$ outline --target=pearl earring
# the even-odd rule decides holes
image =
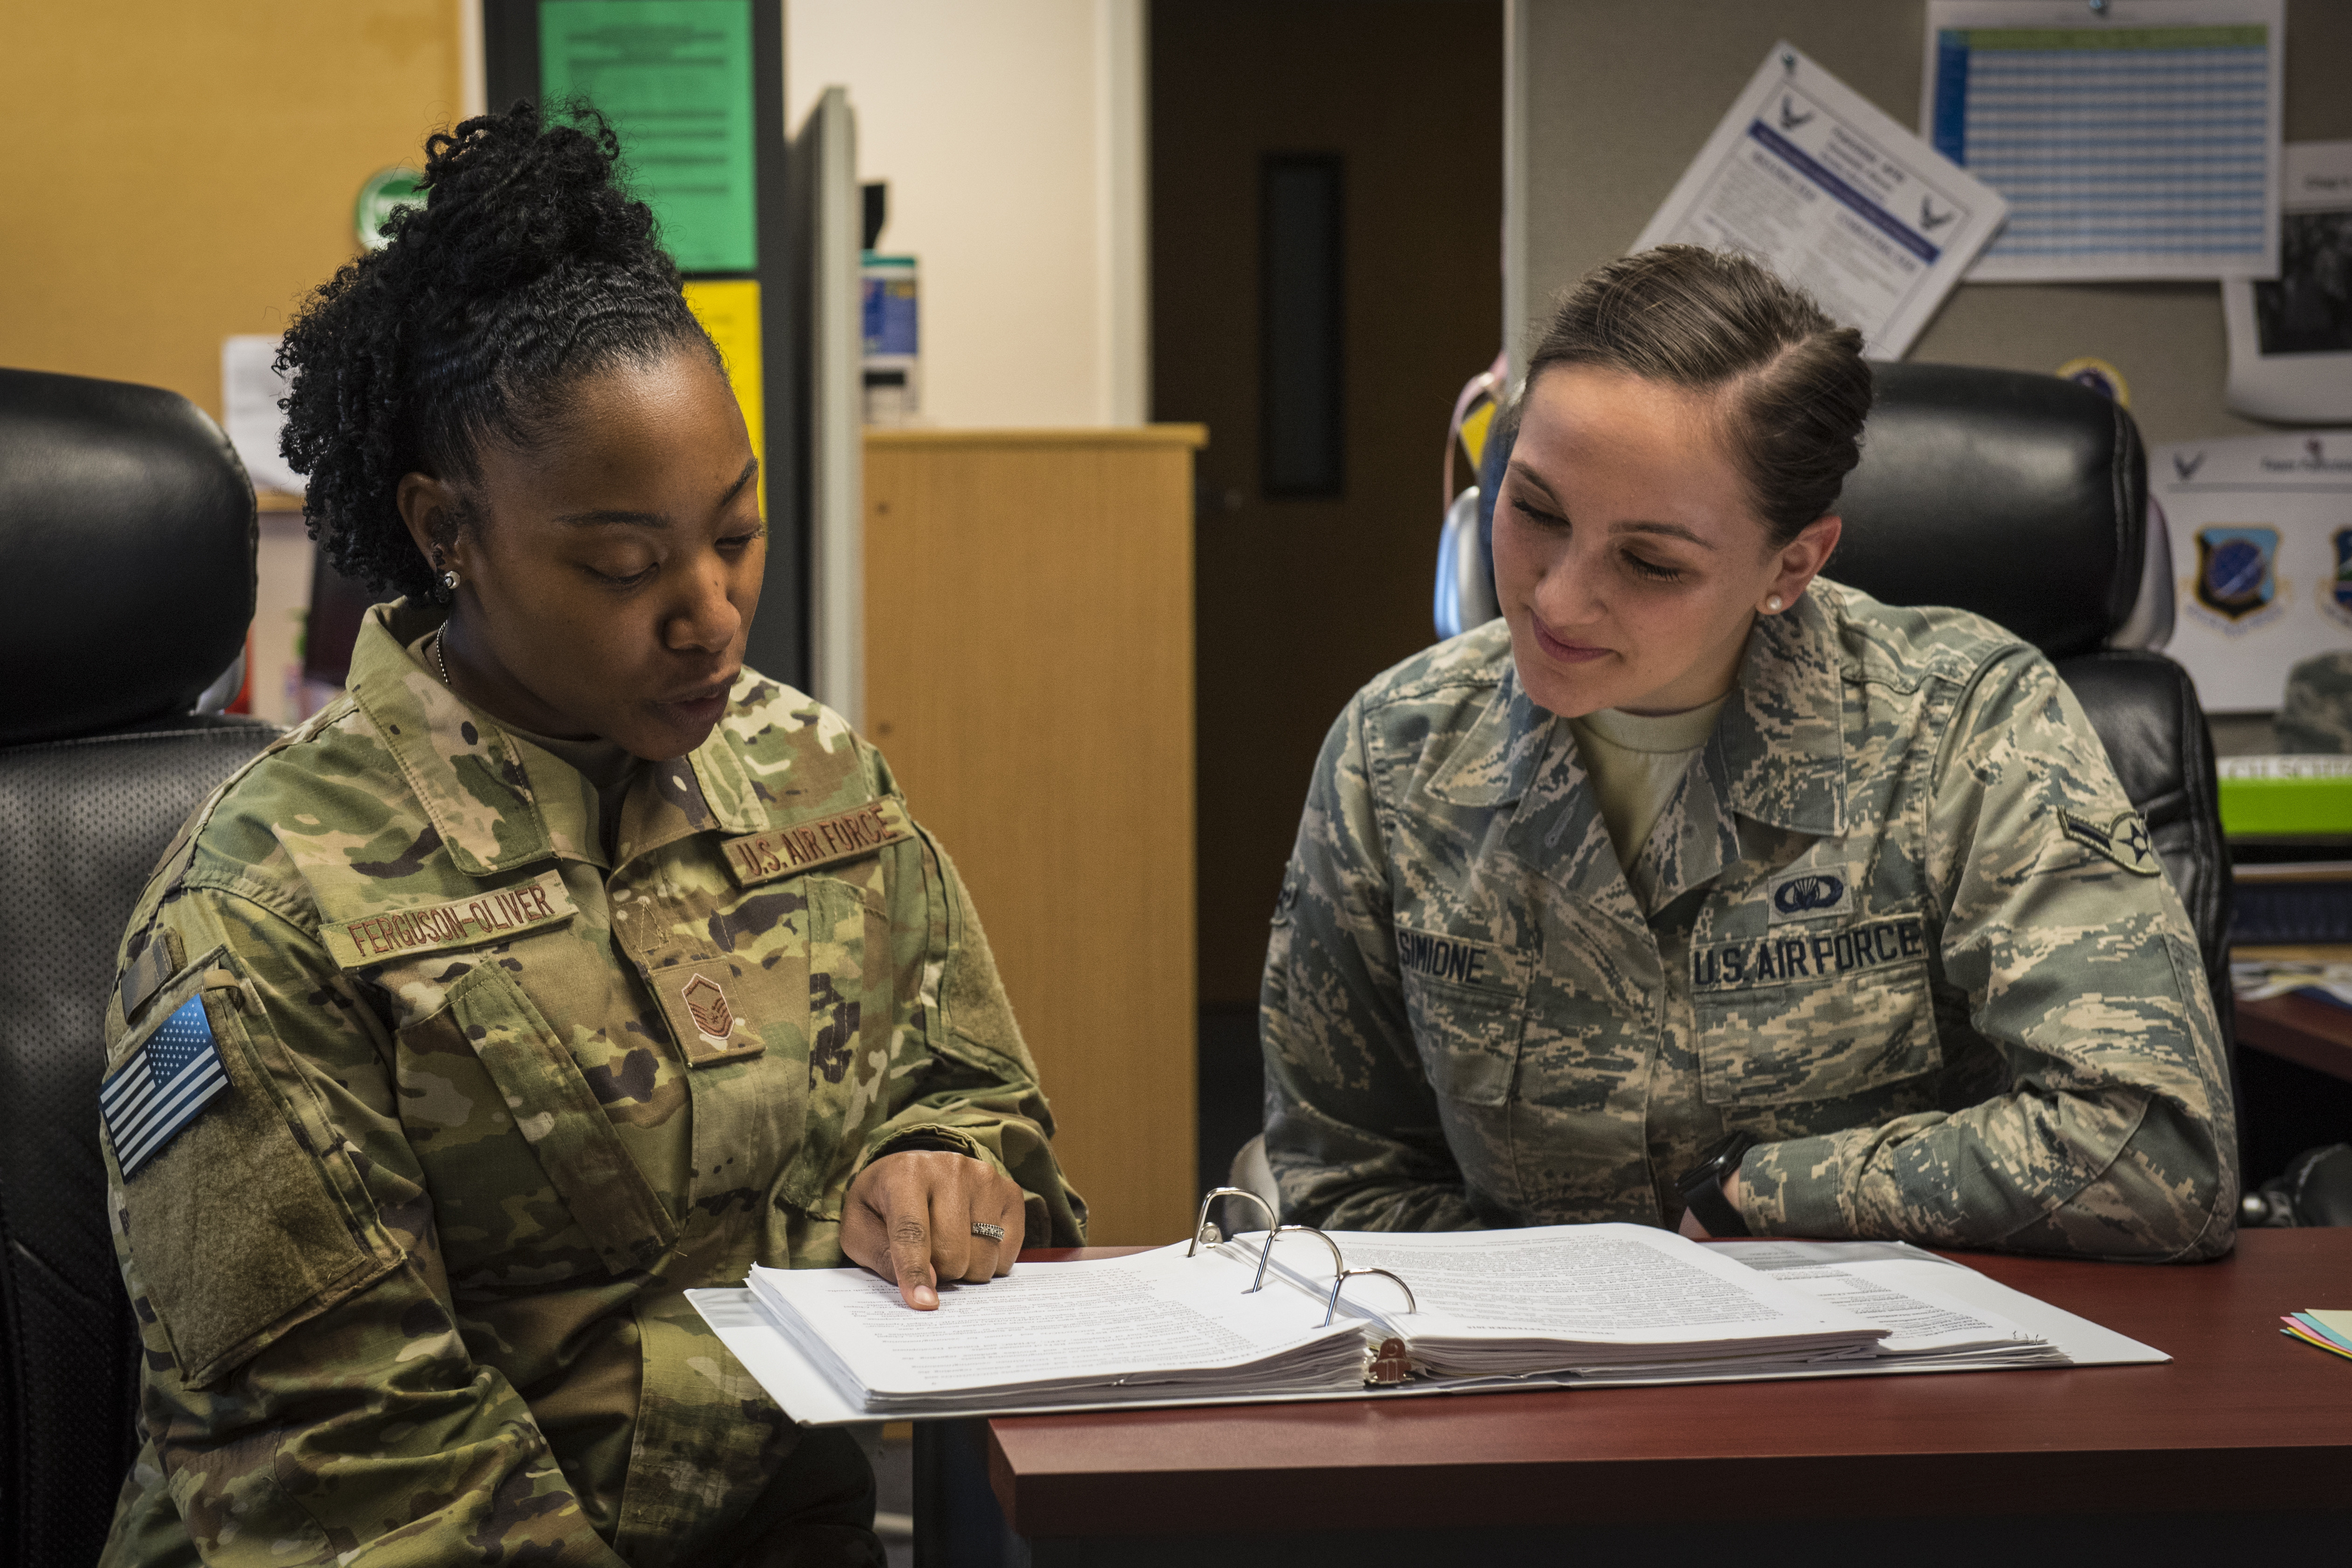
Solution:
[[[1777,613],[1780,611],[1783,602],[1780,596],[1776,595],[1769,597],[1766,605],[1768,613]]]

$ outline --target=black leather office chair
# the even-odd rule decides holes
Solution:
[[[2210,738],[2192,684],[2180,666],[2156,651],[2172,629],[2172,574],[2161,529],[2149,531],[2145,453],[2130,414],[2097,394],[2058,377],[2021,372],[1932,363],[1877,363],[1877,401],[1864,431],[1863,456],[1841,499],[1844,533],[1825,574],[1894,605],[1949,605],[1989,616],[2043,650],[2082,702],[2134,805],[2141,811],[2196,933],[2226,1038],[2233,1024],[2227,948],[2231,902],[2231,866],[2221,826]],[[1477,516],[1457,502],[1440,544],[1437,622],[1443,635],[1496,616],[1491,556],[1492,500],[1510,448],[1503,431],[1482,452]]]
[[[0,1136],[0,1562],[24,1568],[84,1568],[98,1557],[127,1463],[135,1450],[136,1342],[105,1219],[97,1096],[103,1055],[101,1023],[118,940],[149,870],[192,807],[276,732],[267,724],[191,713],[200,698],[239,658],[255,604],[255,503],[249,482],[220,430],[184,397],[152,387],[0,369],[0,634],[14,677],[0,719],[0,1105],[7,1122]]]

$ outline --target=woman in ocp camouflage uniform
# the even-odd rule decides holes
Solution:
[[[1819,577],[1841,531],[1835,506],[1872,395],[1859,340],[1748,259],[1673,246],[1604,265],[1569,294],[1531,359],[1492,534],[1501,620],[1444,643],[1374,679],[1339,718],[1322,752],[1276,919],[1261,1013],[1269,1094],[1265,1144],[1288,1221],[1369,1228],[1452,1228],[1603,1220],[1678,1225],[1687,1233],[1872,1237],[2136,1258],[2208,1258],[2233,1242],[2236,1142],[2223,1049],[2189,924],[2085,717],[2045,658],[1994,624],[1954,610],[1895,608]]]
[[[105,1555],[110,1563],[460,1563],[878,1564],[870,1470],[846,1434],[802,1431],[754,1384],[681,1295],[767,1265],[865,1264],[927,1310],[940,1282],[1003,1274],[1024,1242],[1077,1242],[1085,1211],[1055,1164],[1048,1112],[970,902],[943,851],[909,819],[885,763],[833,712],[741,667],[765,558],[757,464],[716,352],[687,308],[647,210],[614,188],[609,131],[543,125],[530,110],[474,120],[428,144],[425,205],[394,220],[389,247],[344,268],[289,331],[289,447],[321,545],[344,571],[405,595],[368,613],[346,695],[226,783],[167,853],[131,922],[109,1035],[107,1141],[121,1265],[145,1337],[144,1435]]]

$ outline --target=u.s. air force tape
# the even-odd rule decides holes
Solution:
[[[1927,940],[1923,921],[1917,916],[1898,916],[1834,931],[1813,931],[1697,946],[1691,952],[1692,985],[1696,992],[1745,990],[1842,977],[1850,973],[1924,962]]]
[[[558,871],[551,870],[530,881],[456,900],[380,910],[361,918],[327,925],[323,931],[330,950],[341,968],[354,970],[425,952],[509,939],[527,931],[567,920],[576,911]]]
[[[834,816],[725,840],[724,847],[730,870],[740,886],[748,887],[795,875],[830,864],[862,857],[915,836],[901,799],[890,795]]]

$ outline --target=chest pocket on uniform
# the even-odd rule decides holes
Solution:
[[[446,1009],[402,1032],[404,1117],[436,1197],[436,1220],[455,1273],[467,1273],[469,1256],[515,1262],[514,1242],[524,1241],[523,1254],[584,1245],[614,1275],[652,1266],[677,1237],[677,1223],[632,1159],[571,1052],[504,967],[495,961],[477,963],[448,989]],[[530,1199],[540,1175],[571,1216],[572,1227],[548,1226]],[[515,1133],[530,1152],[519,1159]]]
[[[806,1100],[800,1142],[778,1191],[793,1206],[828,1218],[838,1215],[838,1187],[863,1148],[866,1132],[887,1115],[890,1036],[895,1015],[894,975],[885,883],[887,855],[867,858],[803,879],[808,902]]]
[[[1473,1107],[1498,1107],[1507,1100],[1513,1085],[1525,1021],[1525,970],[1513,955],[1490,943],[1398,925],[1394,930],[1398,963],[1410,1024],[1425,1070],[1440,1100]]]
[[[1691,960],[1703,1099],[1716,1105],[1772,1105],[1846,1099],[1937,1069],[1942,1064],[1927,975],[1926,931],[1919,916],[1906,915],[1833,929],[1776,928],[1759,939],[1695,944]]]

